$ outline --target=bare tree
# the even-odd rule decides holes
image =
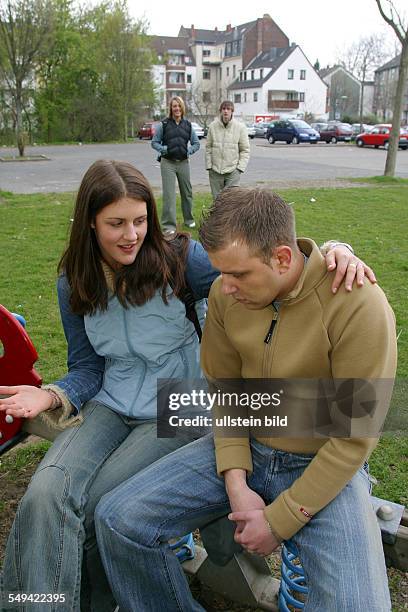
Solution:
[[[377,82],[375,96],[375,108],[376,114],[383,122],[387,122],[389,119],[389,111],[394,105],[397,83],[398,79],[398,75],[394,75],[393,71],[385,70],[377,74],[376,78]]]
[[[214,87],[212,91],[204,87],[202,82],[198,81],[187,93],[187,101],[190,108],[201,125],[205,128],[207,128],[209,124],[218,113],[219,106],[223,99],[227,98],[226,90],[218,90],[218,94]]]
[[[23,117],[25,106],[28,102],[27,97],[28,92],[35,86],[35,69],[37,60],[49,41],[52,30],[52,17],[53,13],[51,0],[0,0],[0,81],[5,88],[14,119],[17,144],[20,156],[23,156],[25,147],[23,125]]]
[[[375,33],[361,38],[344,51],[340,59],[340,64],[360,80],[359,112],[359,117],[361,126],[363,122],[364,106],[364,94],[365,82],[372,77],[375,69],[389,59],[391,54],[386,50],[385,43],[385,35]]]
[[[396,90],[393,108],[393,119],[392,126],[384,173],[385,176],[395,176],[396,158],[398,148],[400,133],[401,119],[404,93],[407,80],[408,70],[408,23],[403,23],[402,16],[396,9],[392,0],[375,0],[380,13],[385,22],[392,28],[401,45],[401,51],[398,80]]]

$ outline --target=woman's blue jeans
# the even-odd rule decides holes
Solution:
[[[216,473],[213,438],[206,436],[165,457],[103,497],[96,509],[95,518],[98,545],[106,572],[121,612],[175,612],[200,611],[204,610],[192,597],[181,566],[167,544],[168,539],[189,532],[230,511],[223,480]],[[292,538],[300,552],[300,559],[305,571],[309,592],[304,612],[388,612],[391,608],[380,531],[370,503],[368,475],[362,468],[330,504],[321,511]],[[251,442],[254,470],[247,482],[269,504],[300,476],[313,457],[277,451],[254,441]]]
[[[138,421],[121,416],[98,402],[90,401],[83,407],[84,422],[78,427],[68,429],[58,436],[37,469],[19,506],[8,542],[3,573],[4,599],[8,602],[8,592],[65,594],[65,603],[43,603],[9,608],[15,610],[50,612],[74,612],[88,610],[95,612],[111,612],[116,606],[109,588],[97,550],[93,519],[95,507],[102,496],[144,468],[186,442],[178,437],[173,439],[157,439],[155,421]]]

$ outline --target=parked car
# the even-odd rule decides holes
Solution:
[[[317,123],[312,123],[310,124],[313,129],[320,133],[321,130],[327,127],[327,122],[315,122]]]
[[[329,123],[326,127],[320,131],[320,140],[321,140],[327,143],[331,143],[335,144],[340,141],[350,142],[352,137],[352,128],[350,124],[342,123]]]
[[[363,124],[357,123],[353,123],[351,127],[352,127],[352,139],[354,136],[354,138],[359,134],[365,132],[369,132],[372,128],[374,126],[366,124],[362,123]]]
[[[142,125],[138,131],[138,135],[139,139],[141,139],[146,138],[151,140],[153,138],[157,125],[161,122],[147,122]]]
[[[276,121],[268,128],[266,137],[269,143],[272,144],[277,141],[284,141],[288,143],[298,144],[301,142],[307,142],[315,144],[319,141],[319,132],[312,128],[309,124],[302,120],[279,120],[281,121]]]
[[[256,129],[254,126],[254,124],[246,123],[247,133],[249,138],[252,139],[255,137],[256,133]]]
[[[236,119],[245,126],[249,138],[252,139],[255,137],[256,132],[255,127],[253,123],[248,123],[240,119]]]
[[[255,137],[258,137],[265,138],[266,136],[267,131],[270,125],[273,125],[273,123],[267,122],[257,122],[259,123],[254,123],[253,126],[255,130]]]
[[[195,122],[191,122],[191,124],[198,138],[201,139],[205,137],[205,133],[204,128],[197,123]]]
[[[390,134],[392,128],[392,124],[379,124],[374,126],[369,132],[359,134],[356,138],[356,145],[360,147],[367,146],[373,146],[378,149],[381,146],[388,150]],[[406,150],[408,147],[408,133],[401,129],[400,131],[399,148]]]

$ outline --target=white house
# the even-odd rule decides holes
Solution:
[[[256,58],[250,62],[246,68],[241,70],[238,79],[228,87],[229,97],[235,104],[235,116],[247,120],[252,120],[257,116],[267,116],[271,118],[293,117],[302,118],[307,114],[312,114],[319,117],[326,117],[327,86],[304,54],[300,47],[294,44],[287,48],[273,48],[258,54]]]

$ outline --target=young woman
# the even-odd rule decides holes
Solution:
[[[216,274],[200,244],[181,234],[169,242],[163,237],[151,188],[143,175],[129,163],[97,160],[86,172],[79,189],[69,243],[59,265],[58,294],[62,321],[68,345],[68,374],[61,379],[41,389],[29,386],[0,387],[0,393],[10,397],[0,400],[0,409],[11,415],[31,419],[37,416],[46,423],[67,421],[71,425],[60,434],[40,464],[19,506],[8,542],[3,577],[7,604],[7,593],[50,593],[51,603],[41,603],[41,610],[111,612],[115,607],[96,547],[93,514],[100,497],[145,467],[188,441],[180,438],[158,439],[156,433],[156,387],[158,378],[200,378],[198,338],[192,322],[187,318],[185,305],[180,298],[187,280],[196,301],[196,310],[203,323],[205,300]],[[337,252],[341,278],[349,263],[345,284],[350,284],[358,267],[358,280],[364,275],[363,264],[343,246]],[[334,250],[327,255],[327,265],[334,267]]]
[[[185,112],[185,103],[178,95],[170,99],[169,110],[169,116],[159,124],[151,143],[152,147],[159,152],[159,156],[162,180],[163,201],[162,226],[164,231],[172,235],[176,230],[176,190],[175,181],[177,177],[180,192],[182,212],[186,227],[191,228],[196,227],[192,211],[192,190],[190,178],[190,167],[188,158],[198,150],[200,146],[199,140],[190,122],[184,118]]]

